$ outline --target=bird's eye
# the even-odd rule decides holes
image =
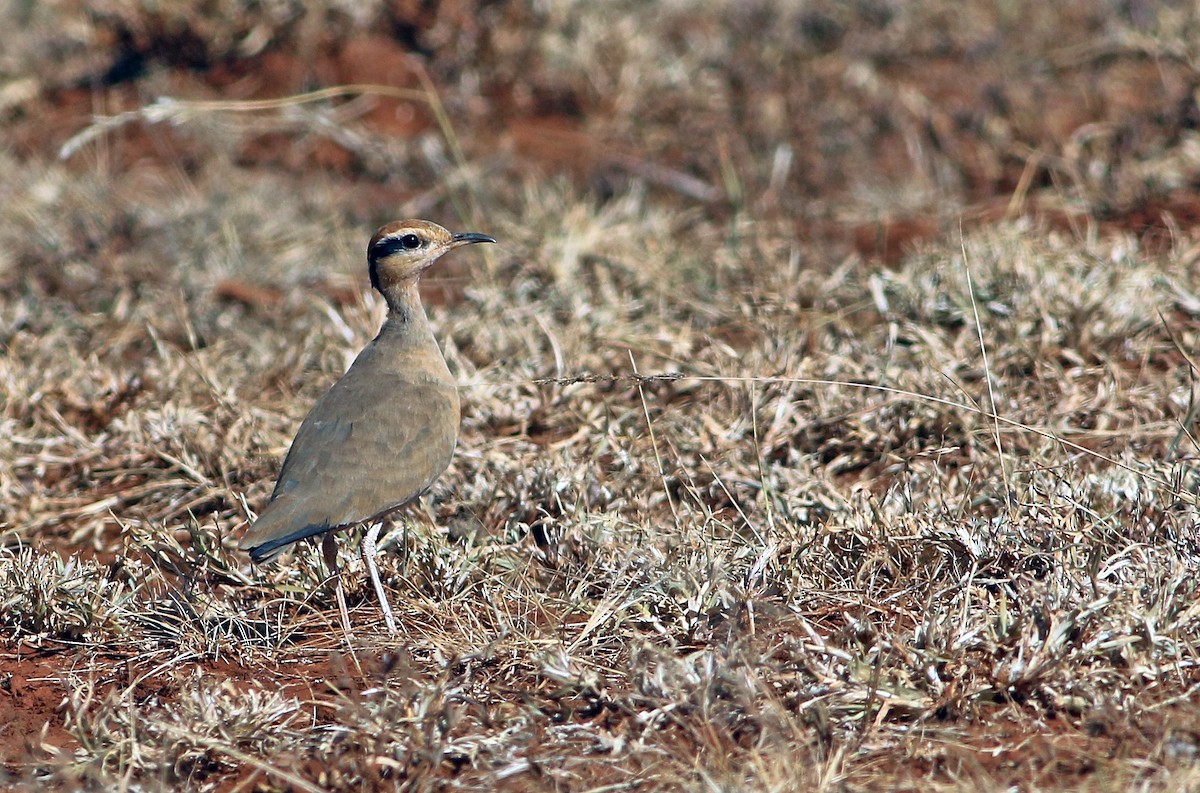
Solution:
[[[422,240],[415,234],[410,233],[400,237],[399,241],[403,248],[411,250],[419,248],[422,244]]]

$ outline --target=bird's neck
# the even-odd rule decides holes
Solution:
[[[381,339],[389,339],[391,344],[399,343],[404,348],[436,346],[434,335],[421,301],[416,282],[390,284],[383,292],[389,309],[388,315],[380,334]]]
[[[416,281],[412,280],[389,284],[382,291],[389,309],[388,317],[389,321],[411,326],[419,324],[427,324],[426,316],[421,301]]]
[[[388,317],[373,342],[359,356],[374,359],[373,365],[382,369],[391,369],[405,380],[436,383],[452,387],[454,383],[420,299],[415,282],[401,289],[391,288],[384,292],[389,308]]]

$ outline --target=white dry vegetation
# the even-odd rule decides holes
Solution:
[[[69,678],[65,722],[77,745],[48,754],[45,775],[196,785],[236,770],[284,788],[300,778],[323,789],[452,774],[458,787],[613,784],[730,789],[867,784],[881,764],[957,762],[994,726],[1036,733],[1059,721],[1105,734],[1189,705],[1199,619],[1194,499],[1171,489],[1190,478],[1191,437],[1165,456],[1193,397],[1189,366],[1164,366],[1196,339],[1167,320],[1198,304],[1181,275],[1196,267],[1192,250],[1151,261],[1126,239],[1089,242],[1013,223],[966,236],[963,247],[929,248],[891,271],[849,260],[833,267],[808,266],[796,239],[768,223],[715,224],[657,207],[636,190],[601,207],[561,182],[530,186],[515,205],[487,207],[485,230],[504,240],[490,270],[463,276],[461,301],[430,309],[465,397],[461,451],[428,500],[430,514],[394,524],[381,563],[403,627],[396,645],[365,630],[378,616],[347,542],[343,551],[361,644],[346,655],[314,551],[254,572],[228,542],[268,492],[274,468],[305,408],[335,377],[380,318],[375,297],[339,309],[311,291],[311,277],[360,279],[360,252],[306,226],[287,236],[269,218],[305,212],[262,178],[234,187],[219,229],[174,204],[172,217],[136,231],[143,244],[125,267],[165,260],[152,279],[99,278],[84,260],[63,262],[96,281],[71,296],[14,295],[4,363],[9,433],[0,483],[6,494],[3,621],[12,640],[77,642],[88,670]],[[254,307],[211,298],[212,282],[229,276],[280,286],[283,306]],[[1196,750],[1186,730],[1152,752],[1161,776]],[[61,182],[80,215],[104,223],[98,187]],[[949,775],[956,784],[986,784],[994,771],[963,765]],[[1043,434],[987,420],[989,377],[999,413]],[[98,653],[120,655],[134,678],[117,681]],[[62,561],[51,541],[91,551]],[[1117,756],[1119,779],[1146,778]],[[258,194],[273,195],[271,216],[255,210]]]

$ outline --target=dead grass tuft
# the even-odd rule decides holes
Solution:
[[[3,621],[8,640],[17,641],[27,637],[47,637],[68,641],[77,641],[100,635],[123,636],[126,631],[122,624],[127,605],[137,585],[117,571],[106,571],[97,563],[84,561],[75,556],[64,559],[57,554],[40,552],[28,547],[18,547],[14,549],[0,549],[0,590],[5,594],[2,605]]]

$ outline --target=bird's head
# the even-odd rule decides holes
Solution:
[[[442,255],[455,248],[465,245],[484,242],[495,243],[495,239],[487,235],[475,233],[453,233],[434,223],[422,220],[402,220],[386,224],[377,231],[368,245],[367,254],[371,283],[373,287],[386,295],[389,289],[396,285],[414,281]]]

